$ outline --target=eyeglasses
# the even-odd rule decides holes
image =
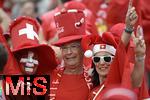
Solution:
[[[114,57],[115,56],[94,56],[93,58],[93,62],[95,63],[99,63],[102,59],[104,62],[110,63],[108,62],[111,62]]]
[[[74,45],[67,46],[63,46],[60,48],[64,51],[67,51],[68,49],[75,50],[76,51],[80,46],[80,44],[72,44]]]

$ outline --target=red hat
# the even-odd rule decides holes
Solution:
[[[71,9],[66,11],[56,13],[54,18],[55,18],[56,27],[59,40],[53,44],[56,46],[61,46],[62,44],[77,40],[79,40],[84,36],[86,35],[85,30],[85,17],[83,11],[75,9]]]
[[[70,9],[74,9],[83,10],[85,17],[86,23],[86,27],[85,25],[86,29],[86,34],[87,34],[91,35],[90,34],[94,35],[98,33],[97,30],[95,23],[95,18],[92,12],[88,9],[86,7],[82,2],[72,1],[68,1],[70,2],[66,2],[64,5],[65,9],[69,10]]]
[[[25,52],[25,51],[33,49],[37,51],[39,59],[39,65],[38,70],[39,72],[37,73],[45,73],[46,71],[50,71],[50,70],[55,68],[57,65],[57,64],[54,51],[53,50],[51,47],[45,44],[39,44],[38,38],[39,40],[38,34],[39,26],[36,20],[33,19],[29,17],[20,17],[16,19],[15,19],[10,26],[10,30],[9,31],[11,36],[13,49],[12,51],[15,55],[19,53],[20,52]],[[46,68],[43,68],[44,67]]]
[[[68,1],[70,2],[66,2],[64,5],[65,8],[69,10],[69,9],[73,9],[84,10],[86,9],[86,7],[83,3],[75,1]]]
[[[101,51],[105,51],[110,53],[114,55],[115,55],[117,44],[113,36],[110,32],[106,32],[104,33],[103,33],[102,37],[98,36],[99,35],[95,36],[91,36],[91,38],[84,37],[82,40],[81,44],[83,48],[85,51],[84,55],[89,58],[91,57],[96,53]],[[92,51],[91,48],[91,47],[89,46],[93,45],[92,47]]]
[[[111,29],[110,30],[111,33],[116,37],[120,38],[125,28],[125,24],[123,23],[120,23],[113,25]]]

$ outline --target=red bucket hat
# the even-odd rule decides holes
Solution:
[[[57,66],[57,62],[55,56],[55,54],[52,48],[49,46],[45,44],[39,44],[38,38],[39,39],[38,35],[39,25],[36,20],[33,19],[29,17],[19,17],[12,22],[10,26],[10,30],[9,31],[11,36],[13,49],[12,51],[14,55],[18,54],[18,53],[27,51],[28,50],[36,50],[39,58],[39,64],[37,72],[42,74],[43,73],[47,72],[53,69]]]
[[[61,46],[61,45],[72,41],[79,40],[84,36],[86,35],[85,28],[85,17],[83,11],[75,9],[70,9],[70,10],[59,12],[55,14],[54,19],[55,17],[55,22],[58,36],[59,40],[57,42],[53,43],[55,46]]]

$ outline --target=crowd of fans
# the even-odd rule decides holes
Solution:
[[[150,49],[150,10],[149,6],[150,2],[149,0],[0,0],[0,75],[32,75],[36,74],[39,75],[44,74],[50,75],[51,79],[50,84],[50,95],[43,97],[47,100],[48,96],[52,100],[126,100],[141,100],[149,98],[150,92],[150,53],[148,52]],[[37,96],[6,96],[3,88],[0,100],[21,100],[23,97],[26,100],[37,100]],[[2,77],[0,77],[0,88],[3,86]]]

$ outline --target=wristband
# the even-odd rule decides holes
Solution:
[[[132,34],[133,30],[133,29],[126,28],[123,30],[127,33]]]
[[[136,61],[143,61],[145,58],[145,54],[144,56],[136,57],[135,56]]]

